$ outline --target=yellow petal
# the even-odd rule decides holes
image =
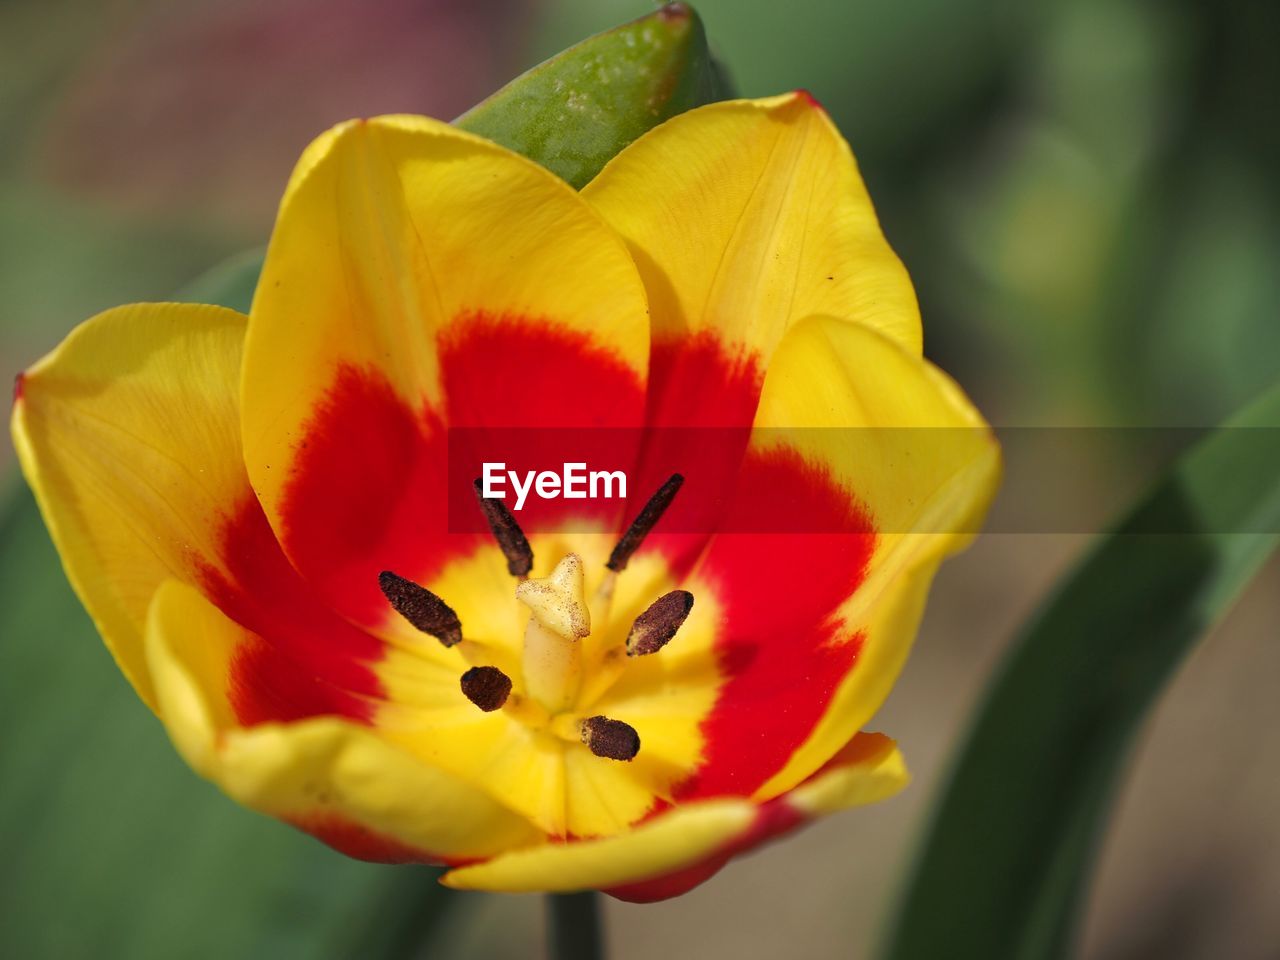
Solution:
[[[167,578],[194,579],[197,564],[220,556],[216,538],[222,516],[251,494],[240,455],[237,395],[245,317],[223,308],[181,304],[141,304],[112,309],[81,324],[58,348],[22,375],[12,423],[15,445],[70,580],[119,665],[145,702],[155,704],[142,649],[147,607],[156,588]]]
[[[687,805],[660,816],[628,832],[599,840],[548,844],[503,854],[486,862],[453,870],[443,876],[442,882],[453,888],[514,892],[558,892],[615,887],[694,866],[711,856],[750,826],[758,808],[742,800],[720,800]]]
[[[920,352],[921,336],[918,308],[908,274],[885,240],[850,149],[825,112],[806,94],[798,93],[760,100],[715,103],[680,115],[649,131],[614,158],[582,194],[627,241],[648,290],[653,323],[647,416],[655,427],[741,427],[744,441],[772,355],[789,328],[806,316],[822,313],[860,322],[898,341],[907,351]],[[647,447],[634,475],[637,489],[653,490],[674,471],[688,473],[690,481],[673,507],[668,529],[714,530],[741,453],[722,441],[714,459],[683,440],[679,431],[660,432]],[[658,532],[648,546],[668,553],[676,570],[687,571],[706,542],[703,536]]]
[[[456,861],[488,856],[533,841],[542,836],[525,821],[481,792],[385,743],[370,728],[331,717],[286,724],[267,723],[248,728],[238,726],[226,695],[231,663],[245,646],[262,640],[228,619],[195,589],[170,580],[157,591],[148,620],[147,655],[163,721],[178,750],[197,772],[215,782],[239,803],[307,828],[336,824],[387,845],[395,844],[428,860]]]
[[[475,550],[475,539],[447,536],[445,426],[636,426],[642,416],[649,327],[643,286],[624,245],[572,189],[541,167],[496,145],[427,118],[396,116],[342,124],[321,137],[304,153],[285,194],[252,310],[245,355],[243,428],[247,470],[288,556],[350,618],[377,627],[386,609],[372,578],[384,568],[418,580],[434,576],[448,557]]]
[[[780,346],[764,387],[748,459],[795,454],[864,509],[876,533],[874,550],[857,589],[830,614],[841,637],[861,639],[853,667],[841,681],[816,727],[783,768],[754,793],[760,799],[786,791],[813,772],[874,714],[895,682],[914,637],[932,576],[942,558],[964,547],[972,538],[999,484],[1000,450],[981,417],[950,378],[893,341],[861,325],[817,317],[799,325]]]
[[[918,353],[921,339],[918,309],[908,275],[885,240],[850,149],[823,109],[804,93],[764,99],[716,103],[677,116],[644,135],[616,156],[583,191],[583,196],[624,236],[641,270],[650,299],[655,342],[712,332],[730,356],[755,355],[764,365],[790,325],[812,314],[829,314],[863,322]]]
[[[847,808],[875,803],[889,798],[905,788],[910,780],[902,755],[892,739],[877,733],[859,733],[814,775],[781,798],[794,809],[811,818],[831,814]]]

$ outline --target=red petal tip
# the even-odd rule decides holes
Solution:
[[[800,100],[812,107],[825,112],[825,109],[819,100],[807,89],[801,88],[794,91],[795,96]]]
[[[20,372],[15,376],[12,394],[13,402],[16,405],[22,398],[24,393],[26,373]]]

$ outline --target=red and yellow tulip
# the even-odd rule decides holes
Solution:
[[[887,695],[907,655],[936,566],[966,541],[997,485],[999,453],[980,417],[952,382],[922,358],[918,308],[908,276],[884,239],[846,143],[813,99],[796,94],[705,106],[664,123],[624,150],[580,193],[515,153],[431,119],[398,115],[338,125],[306,149],[287,188],[249,317],[214,306],[139,303],[94,316],[19,378],[13,421],[15,445],[71,580],[119,665],[190,765],[241,803],[283,819],[355,858],[446,863],[451,887],[507,891],[601,889],[637,901],[673,896],[704,880],[739,853],[825,813],[886,798],[907,782],[894,741],[862,730]],[[643,498],[678,471],[687,483],[670,510],[701,510],[719,525],[659,527],[606,566],[629,517],[612,507],[522,536],[502,510],[489,515],[502,540],[448,524],[447,431],[456,428],[612,428],[625,435],[669,428],[741,429],[741,450],[708,458],[687,442],[638,449],[633,484]],[[920,428],[935,440],[897,456],[869,428]],[[732,518],[766,518],[758,533]]]

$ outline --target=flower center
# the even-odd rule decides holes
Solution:
[[[461,691],[480,711],[502,710],[526,725],[547,730],[563,740],[581,740],[596,757],[627,762],[636,756],[641,746],[640,734],[628,723],[604,716],[582,716],[578,708],[594,701],[622,675],[628,658],[655,654],[674,637],[692,609],[693,595],[678,589],[657,598],[635,619],[624,643],[601,658],[590,676],[584,676],[582,641],[592,633],[591,609],[586,598],[584,563],[577,553],[567,553],[546,578],[528,578],[534,558],[527,538],[502,501],[483,498],[478,481],[475,489],[482,510],[507,563],[508,571],[517,578],[515,596],[529,611],[522,649],[519,684],[495,665],[477,664],[460,676]],[[446,647],[461,646],[469,661],[483,659],[483,647],[466,639],[464,629],[455,611],[443,599],[421,585],[386,570],[379,575],[379,584],[390,605],[415,628],[436,638]],[[684,479],[676,473],[650,498],[616,544],[606,564],[607,571],[594,597],[597,614],[607,620],[617,578],[673,500]]]

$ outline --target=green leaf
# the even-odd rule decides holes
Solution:
[[[676,114],[727,95],[727,79],[708,53],[705,31],[696,13],[684,4],[672,3],[645,17],[587,39],[519,77],[456,120],[457,126],[495,141],[542,164],[578,189],[582,187],[621,149],[655,125]]]
[[[178,300],[184,302],[216,304],[248,314],[252,300],[264,262],[265,252],[261,250],[251,250],[233,256],[210,269],[188,285],[178,295]]]
[[[994,683],[955,766],[905,896],[885,956],[890,960],[935,960],[940,957],[982,960],[1043,960],[1065,956],[1074,932],[1074,919],[1117,780],[1141,721],[1193,642],[1220,617],[1274,549],[1280,536],[1280,388],[1275,389],[1197,445],[1112,534],[1101,541],[1023,634]]]

